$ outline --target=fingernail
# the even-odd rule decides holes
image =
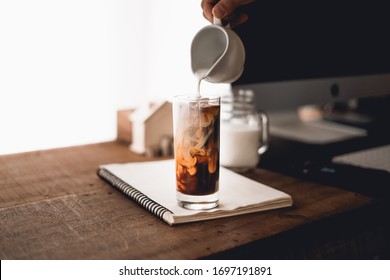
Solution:
[[[220,19],[224,18],[225,14],[226,14],[225,10],[221,7],[219,6],[215,6],[213,10],[213,12],[214,16]]]

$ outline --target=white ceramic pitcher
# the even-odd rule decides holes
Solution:
[[[231,83],[237,80],[241,75],[244,69],[245,55],[245,49],[241,40],[237,34],[228,27],[223,26],[220,19],[214,18],[214,24],[204,27],[197,33],[193,39],[191,47],[191,65],[193,73],[196,75],[202,71],[204,80],[214,83]]]

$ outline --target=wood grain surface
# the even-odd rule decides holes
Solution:
[[[288,232],[292,230],[374,204],[372,198],[330,187],[304,181],[259,169],[250,172],[244,175],[292,195],[295,205],[290,208],[175,226],[169,226],[153,216],[103,181],[96,174],[97,167],[101,164],[117,162],[142,161],[151,159],[130,152],[127,146],[114,142],[2,156],[0,158],[0,259],[197,259],[220,254],[236,248],[244,248],[249,244]],[[236,193],[239,195],[239,185]]]

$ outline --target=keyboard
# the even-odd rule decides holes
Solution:
[[[335,186],[343,189],[375,197],[390,196],[390,145],[385,145],[340,155],[334,157],[331,162],[327,161],[307,161],[302,165],[295,165],[290,171],[292,176],[297,176],[303,179],[316,182],[327,185]]]
[[[390,144],[382,146],[371,148],[359,151],[341,155],[334,157],[332,160],[333,163],[343,164],[355,166],[363,168],[368,168],[377,170],[381,170],[385,171],[390,172]]]

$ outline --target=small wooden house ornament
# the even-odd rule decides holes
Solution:
[[[172,103],[165,101],[161,101],[159,102],[153,102],[145,106],[139,108],[130,115],[130,120],[132,123],[132,142],[130,146],[130,150],[136,153],[153,156],[162,155],[161,147],[162,143],[166,146],[167,139],[173,139],[173,128],[172,107]]]

